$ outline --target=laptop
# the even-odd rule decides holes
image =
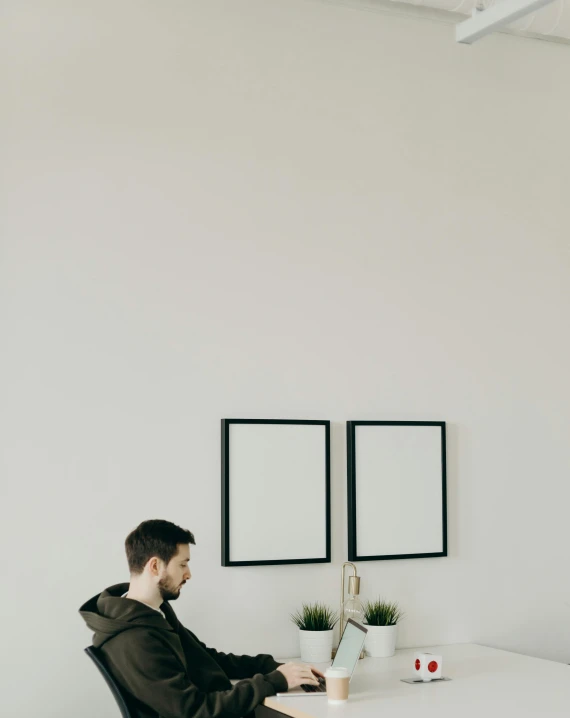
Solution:
[[[363,646],[367,632],[367,628],[349,618],[346,624],[334,659],[332,663],[332,667],[345,667],[349,672],[351,680]],[[319,682],[319,686],[305,685],[286,692],[276,694],[280,697],[300,695],[304,696],[317,695],[326,695],[326,681],[322,678],[318,678]]]

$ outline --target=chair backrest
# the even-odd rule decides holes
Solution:
[[[98,649],[93,646],[85,647],[85,652],[93,661],[102,675],[111,691],[120,710],[123,718],[138,718],[129,706],[127,699],[121,688],[116,681],[108,669],[102,654]]]

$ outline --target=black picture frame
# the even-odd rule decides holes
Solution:
[[[331,500],[330,477],[330,421],[326,420],[254,419],[222,419],[221,424],[221,566],[226,567],[324,563],[331,563]],[[325,454],[324,469],[324,500],[322,509],[325,513],[325,550],[324,555],[310,558],[297,558],[293,556],[286,559],[246,560],[232,560],[231,549],[230,502],[230,453],[231,449],[230,442],[231,426],[240,424],[261,425],[295,425],[322,426],[324,430],[324,437],[323,450]],[[298,525],[291,525],[291,531],[298,530]],[[264,536],[259,539],[266,542],[270,539]]]
[[[348,421],[347,426],[347,502],[348,524],[348,560],[352,562],[361,561],[411,559],[443,557],[448,556],[447,518],[447,495],[446,422],[440,421]],[[357,477],[356,454],[357,430],[358,426],[439,427],[441,432],[441,481],[442,495],[441,512],[442,550],[437,552],[397,553],[383,553],[364,555],[359,555],[357,543]]]

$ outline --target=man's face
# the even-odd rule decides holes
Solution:
[[[163,566],[161,573],[159,577],[158,586],[163,600],[168,601],[176,600],[179,597],[181,588],[191,577],[189,566],[190,554],[189,545],[185,544],[179,544],[177,553],[170,561],[166,567]]]

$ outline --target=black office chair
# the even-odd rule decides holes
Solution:
[[[95,664],[109,687],[121,712],[122,718],[137,718],[137,714],[129,704],[127,697],[110,672],[107,667],[103,656],[99,650],[93,646],[85,647],[85,652]]]

